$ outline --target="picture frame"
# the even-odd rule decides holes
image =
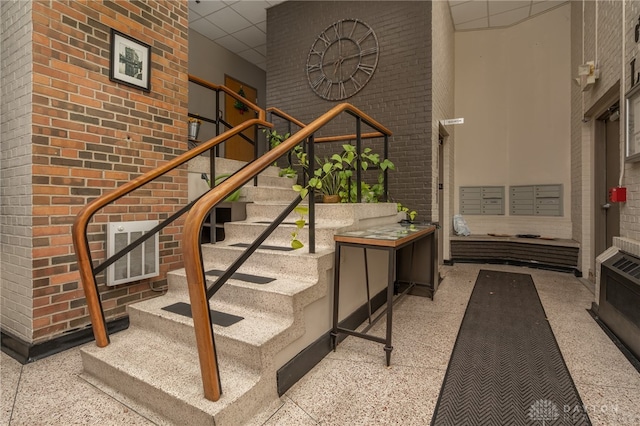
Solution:
[[[640,84],[636,84],[625,96],[625,124],[626,128],[625,137],[625,160],[628,162],[640,161]]]
[[[145,92],[150,92],[150,61],[151,47],[147,44],[133,38],[114,29],[111,30],[110,71],[109,79],[112,81],[143,90]]]

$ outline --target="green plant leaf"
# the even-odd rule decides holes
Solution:
[[[301,229],[304,228],[305,224],[306,224],[306,220],[304,219],[298,219],[300,220],[296,220],[295,223],[297,227],[297,228]]]
[[[304,247],[303,243],[296,239],[295,239],[291,241],[291,247],[294,249],[299,249],[303,247]]]
[[[331,163],[325,163],[322,167],[322,171],[323,169],[324,173],[328,173],[332,170],[333,166]]]
[[[297,192],[301,192],[303,188],[301,185],[300,185],[297,184],[292,186],[293,190]]]
[[[305,198],[307,196],[308,192],[309,192],[307,188],[303,188],[300,190],[300,194],[301,198]]]
[[[309,208],[305,206],[298,206],[294,208],[294,212],[301,215],[305,215],[308,214],[309,210]]]

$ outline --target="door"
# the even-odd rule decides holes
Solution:
[[[611,203],[608,199],[608,189],[619,186],[620,166],[620,130],[619,107],[616,103],[597,119],[595,124],[596,174],[595,188],[596,192],[595,233],[595,242],[596,256],[612,245],[613,236],[620,236],[620,207],[618,203]]]
[[[246,161],[253,161],[255,154],[254,145],[240,136],[235,136],[227,141],[224,148],[225,158]],[[255,118],[254,112],[250,110],[246,111],[236,107],[236,100],[229,96],[225,96],[225,121],[232,126],[238,125],[249,119]],[[243,91],[246,99],[254,103],[257,103],[257,90],[229,76],[225,76],[225,86],[236,93]],[[256,132],[255,128],[249,128],[242,133],[251,141],[255,141],[256,137]]]

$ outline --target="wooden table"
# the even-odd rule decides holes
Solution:
[[[335,247],[334,285],[332,344],[335,352],[338,342],[338,335],[342,333],[385,344],[386,366],[390,365],[392,347],[392,324],[393,304],[403,296],[417,287],[426,288],[432,299],[437,289],[437,234],[435,225],[427,224],[393,224],[370,229],[344,232],[334,235]],[[360,332],[339,326],[340,266],[341,249],[346,246],[362,248],[364,253],[367,296],[367,302],[369,310],[369,325]],[[388,251],[388,276],[386,309],[371,321],[371,298],[369,290],[369,278],[366,252],[367,248]],[[366,334],[369,330],[386,312],[386,338]],[[422,253],[418,262],[414,262],[415,252]],[[400,296],[394,300],[394,295],[402,289]]]

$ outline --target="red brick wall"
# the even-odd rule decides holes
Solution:
[[[186,0],[94,1],[54,1],[33,2],[33,265],[33,341],[41,341],[67,330],[85,326],[89,321],[71,238],[71,228],[76,214],[90,200],[166,162],[187,149],[186,125],[187,101],[188,8]],[[181,169],[160,182],[148,185],[95,216],[90,228],[89,240],[92,245],[94,261],[104,259],[105,225],[107,221],[163,219],[187,202],[187,170]],[[151,288],[163,288],[166,283],[166,272],[180,267],[182,262],[180,246],[181,221],[160,233],[161,273],[159,277],[130,284],[106,288],[104,274],[98,277],[106,318],[111,319],[124,315],[126,304],[157,295]],[[151,92],[147,93],[109,80],[110,33],[111,27],[151,46]]]

